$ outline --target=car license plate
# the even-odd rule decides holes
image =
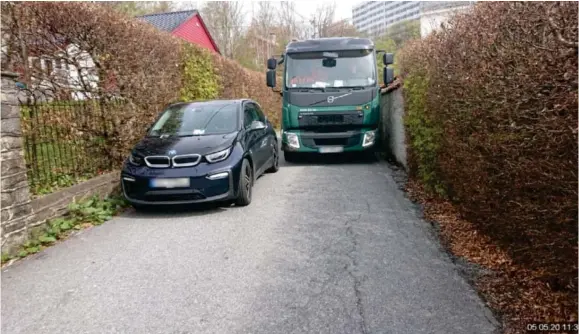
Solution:
[[[163,179],[151,179],[150,182],[150,186],[153,188],[168,188],[189,187],[190,185],[190,179],[188,178],[167,178]]]
[[[341,146],[328,146],[324,147],[320,147],[319,150],[320,153],[338,153],[343,152],[343,147]]]

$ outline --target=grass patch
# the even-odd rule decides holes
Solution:
[[[43,230],[24,243],[15,254],[9,254],[3,253],[1,257],[2,264],[16,258],[24,258],[54,244],[59,240],[65,239],[74,231],[102,224],[108,220],[128,206],[128,204],[121,195],[117,195],[106,197],[102,199],[95,195],[85,200],[78,202],[73,202],[68,206],[69,211],[65,216],[50,220]]]

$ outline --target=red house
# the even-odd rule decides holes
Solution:
[[[183,11],[145,15],[136,17],[151,24],[161,30],[169,32],[173,35],[181,38],[193,44],[195,44],[208,49],[219,54],[221,54],[217,45],[211,36],[202,18],[197,10],[186,10],[188,11]]]

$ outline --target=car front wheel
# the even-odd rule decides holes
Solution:
[[[240,174],[238,192],[238,196],[235,203],[238,206],[246,206],[250,204],[251,200],[253,181],[253,173],[251,165],[247,159],[243,159],[242,165]]]

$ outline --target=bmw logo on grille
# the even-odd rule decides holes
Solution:
[[[171,150],[167,152],[169,153],[167,154],[171,155],[175,155],[177,153],[176,150]]]

